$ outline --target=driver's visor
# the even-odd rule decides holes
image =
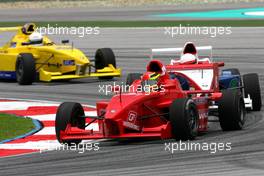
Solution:
[[[158,73],[154,73],[150,75],[150,80],[155,80],[161,75]]]

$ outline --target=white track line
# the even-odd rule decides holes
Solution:
[[[47,151],[58,150],[62,150],[66,147],[65,146],[61,144],[56,140],[41,140],[39,141],[30,141],[23,143],[10,143],[0,144],[0,149],[4,149],[15,150],[21,149],[38,150],[42,150],[42,152]],[[81,143],[83,144],[89,143],[88,144],[95,141],[90,140],[86,140]]]
[[[85,111],[85,115],[91,117],[96,117],[97,115],[97,111]]]
[[[99,128],[98,123],[93,123],[91,124],[87,127],[84,129],[88,130],[99,131]]]
[[[63,102],[53,101],[43,100],[27,99],[11,98],[0,98],[0,100],[13,100],[23,102],[21,101],[26,102],[35,102],[40,103],[44,104],[42,103],[49,104],[56,104],[58,106]],[[96,108],[96,106],[92,105],[82,104],[83,106],[92,108]]]
[[[43,129],[38,132],[34,134],[34,136],[41,135],[55,135],[55,127],[44,127]],[[97,123],[93,123],[89,125],[86,129],[86,130],[90,130],[93,129],[95,131],[99,131],[99,127]]]
[[[0,102],[0,111],[15,110],[26,110],[30,107],[34,107],[51,106],[58,106],[58,104],[47,104],[39,102],[23,102],[17,101],[19,102]]]
[[[42,135],[55,135],[55,127],[44,127],[43,129],[33,135],[33,136]]]
[[[27,149],[44,151],[55,150],[59,149],[63,146],[56,140],[42,140],[40,141],[30,141],[23,143],[10,143],[0,144],[0,149],[9,149],[13,150],[22,149]],[[30,107],[34,107],[53,106],[59,106],[60,103],[56,102],[40,101],[32,100],[20,99],[19,101],[15,102],[0,102],[0,111],[24,110],[26,110]],[[46,115],[34,115],[28,117],[42,121],[54,121],[55,119],[56,114],[50,114]],[[35,136],[40,135],[55,135],[55,127],[45,127],[40,131],[33,135]],[[94,129],[92,130],[97,131],[99,130],[98,123],[94,123],[85,129]],[[97,116],[97,112],[93,110],[94,111],[85,111],[85,115],[87,116],[91,116],[92,117]],[[87,107],[96,108],[95,106],[85,105],[83,105]],[[90,142],[92,140],[86,140],[82,143]]]
[[[56,116],[56,114],[49,114],[47,115],[36,115],[28,116],[28,117],[39,120],[40,121],[54,121]]]
[[[10,143],[0,144],[0,149],[28,149],[37,150],[51,148],[55,148],[61,146],[61,144],[56,140],[43,140],[41,141],[30,141],[23,143]]]
[[[50,114],[46,115],[33,115],[27,116],[32,118],[35,119],[42,121],[54,121],[56,116],[56,114]],[[88,116],[92,117],[97,116],[97,111],[85,111],[85,115]]]

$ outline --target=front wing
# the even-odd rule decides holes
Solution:
[[[43,70],[45,69],[40,69],[39,72],[40,78],[39,76],[40,81],[50,82],[51,81],[55,80],[74,79],[78,79],[92,77],[109,77],[107,76],[120,77],[121,75],[121,69],[116,69],[113,65],[109,64],[108,67],[104,67],[106,68],[96,70],[96,72],[88,72],[88,71],[83,74],[79,74],[81,73],[77,69],[75,74],[63,74],[60,72],[50,72]]]

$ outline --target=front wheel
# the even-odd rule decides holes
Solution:
[[[114,67],[116,68],[116,59],[114,53],[111,48],[100,48],[102,49],[98,49],[95,54],[95,66],[96,70],[98,69],[102,69],[106,67],[110,64]],[[113,78],[113,76],[101,76],[103,77],[98,77],[99,79],[103,79],[108,80]]]
[[[59,107],[57,111],[55,123],[55,129],[57,140],[61,143],[70,145],[71,144],[78,144],[82,141],[81,139],[71,140],[65,140],[61,139],[60,132],[65,130],[68,124],[70,124],[72,128],[73,127],[77,127],[81,129],[85,129],[85,124],[84,111],[82,106],[80,105],[82,104],[71,102],[63,102]]]
[[[21,85],[30,85],[34,82],[36,74],[35,65],[35,61],[33,55],[29,53],[20,53],[18,57],[16,63],[16,76],[17,82]]]
[[[182,98],[180,99],[176,99],[171,105],[169,111],[169,117],[172,129],[172,133],[173,137],[177,140],[190,140],[195,139],[198,133],[199,114],[195,103],[194,103],[192,99],[186,98]]]

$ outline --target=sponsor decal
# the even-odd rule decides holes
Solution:
[[[125,126],[132,129],[139,131],[140,129],[140,127],[139,126],[135,124],[137,119],[137,113],[134,111],[130,111],[128,114],[128,116],[127,121],[124,121],[123,124]]]
[[[63,63],[63,65],[70,66],[75,65],[75,61],[73,60],[64,60]]]
[[[0,71],[0,78],[5,79],[16,79],[16,74],[15,70],[14,72],[10,71],[11,72],[7,71],[2,71],[4,72]]]
[[[130,111],[128,115],[128,121],[134,123],[135,123],[137,117],[137,113],[133,111]]]
[[[132,129],[139,131],[140,130],[139,126],[136,125],[130,122],[124,121],[123,124],[125,126]]]
[[[194,101],[196,105],[200,105],[208,103],[208,99],[205,97],[199,97],[201,98],[194,99]]]

